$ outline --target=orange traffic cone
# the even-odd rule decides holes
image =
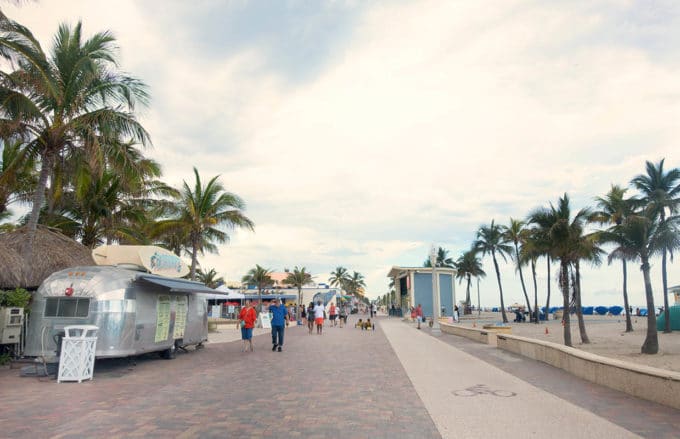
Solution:
[[[545,334],[548,335],[549,333],[548,327],[546,325],[545,330]]]

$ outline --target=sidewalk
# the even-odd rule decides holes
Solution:
[[[600,438],[605,437],[634,438],[638,436],[610,422],[540,389],[443,342],[423,331],[416,330],[410,325],[393,319],[380,321],[390,343],[424,404],[443,438],[468,437],[501,438],[516,437],[545,437],[547,423],[551,433],[560,438],[560,432],[579,438]],[[494,393],[477,393],[489,390]]]

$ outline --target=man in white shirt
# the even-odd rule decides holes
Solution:
[[[317,330],[317,334],[321,335],[325,316],[325,308],[320,300],[315,305],[313,310],[314,312],[314,316]]]

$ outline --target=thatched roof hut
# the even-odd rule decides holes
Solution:
[[[0,252],[3,256],[0,260],[0,288],[13,288],[17,287],[30,288],[37,288],[51,273],[70,267],[88,265],[95,265],[91,255],[91,250],[77,242],[59,233],[44,227],[38,227],[34,242],[32,256],[30,261],[24,261],[23,250],[24,246],[28,239],[28,232],[26,226],[14,231],[0,234]]]

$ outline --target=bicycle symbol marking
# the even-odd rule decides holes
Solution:
[[[483,384],[477,384],[477,385],[469,387],[465,389],[453,391],[452,392],[453,395],[463,397],[469,397],[486,394],[495,396],[500,397],[513,397],[518,395],[514,392],[503,390],[492,390],[487,386]]]

